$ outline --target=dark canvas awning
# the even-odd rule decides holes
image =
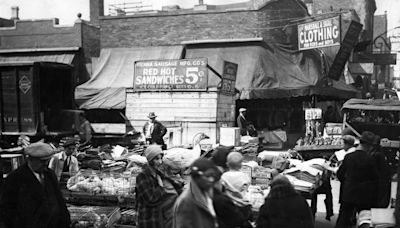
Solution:
[[[223,61],[228,61],[238,64],[238,69],[235,88],[240,91],[240,99],[265,99],[282,98],[315,95],[330,96],[342,98],[346,98],[355,97],[358,91],[349,85],[345,84],[344,80],[334,81],[330,82],[331,86],[322,86],[323,70],[322,59],[318,51],[312,50],[300,52],[291,51],[279,46],[268,45],[258,42],[252,42],[252,43],[236,45],[218,44],[196,44],[187,46],[185,58],[193,58],[204,57],[208,58],[208,64],[216,71],[222,75]],[[216,87],[221,80],[211,71],[209,71],[209,87]]]
[[[182,56],[183,46],[160,46],[158,47],[146,47],[124,48],[112,48],[102,49],[100,56],[97,61],[93,62],[93,68],[94,70],[90,80],[83,84],[78,86],[75,91],[75,98],[81,109],[121,109],[125,108],[125,89],[133,86],[134,68],[134,62],[142,60],[169,59],[180,59]]]
[[[58,53],[46,52],[43,52],[39,53],[32,53],[4,54],[0,54],[0,63],[3,64],[8,63],[29,62],[51,62],[67,64],[72,64],[73,61],[75,56],[75,53],[64,53],[66,52]]]
[[[392,100],[388,99],[384,100],[380,99],[371,100],[367,99],[350,99],[344,103],[342,109],[352,109],[369,110],[373,110],[394,111],[400,111],[400,101],[398,100]]]

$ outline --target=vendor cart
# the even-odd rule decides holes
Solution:
[[[388,159],[393,171],[395,171],[397,166],[397,154],[400,150],[400,101],[396,100],[384,100],[378,99],[374,100],[358,99],[351,99],[344,103],[342,110],[343,112],[343,127],[349,128],[359,137],[363,131],[370,131],[380,136],[381,138],[381,145],[384,152]]]

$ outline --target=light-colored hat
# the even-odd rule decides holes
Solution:
[[[163,154],[161,147],[158,145],[150,145],[150,146],[146,148],[145,152],[145,156],[148,162],[149,162],[159,155],[162,154]]]
[[[157,117],[154,112],[150,112],[148,116],[146,117],[151,118],[156,118]]]
[[[243,112],[248,110],[245,108],[241,108],[240,107],[239,112]]]
[[[38,158],[42,160],[47,160],[49,159],[55,154],[56,150],[49,144],[41,142],[37,142],[31,144],[27,147],[24,149],[24,153],[30,157]]]

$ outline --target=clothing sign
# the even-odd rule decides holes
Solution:
[[[235,84],[238,66],[238,64],[226,61],[224,61],[223,68],[222,81],[221,88],[221,92],[230,95],[235,93]]]
[[[173,91],[185,90],[198,91],[207,90],[208,79],[207,62],[207,58],[201,58],[197,59],[169,60],[135,61],[135,70],[133,86],[134,90],[161,91],[166,91],[175,90]]]
[[[318,108],[312,108],[308,109],[305,109],[305,120],[314,120],[321,119],[322,117],[322,109]]]
[[[331,18],[317,21],[298,25],[298,50],[304,50],[331,46],[340,45],[341,34],[340,33],[340,19],[338,16]]]

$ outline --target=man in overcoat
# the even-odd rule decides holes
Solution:
[[[28,146],[24,151],[27,156],[27,162],[9,175],[6,179],[2,187],[2,192],[0,196],[0,212],[6,228],[67,228],[70,226],[70,216],[60,189],[55,173],[47,167],[50,159],[54,153],[53,147],[47,143],[38,142]]]
[[[143,133],[146,138],[146,141],[150,144],[156,144],[161,145],[164,150],[166,149],[166,146],[162,137],[166,134],[167,130],[160,122],[156,120],[156,116],[154,112],[150,112],[148,116],[149,120],[143,127]]]
[[[340,181],[343,186],[341,194],[342,203],[336,225],[337,228],[344,228],[351,227],[351,221],[354,211],[359,212],[363,210],[370,210],[375,204],[377,199],[378,173],[375,163],[370,153],[373,149],[375,135],[371,132],[367,131],[362,133],[360,140],[360,144],[355,151],[346,155],[341,166],[339,168],[337,175]]]

